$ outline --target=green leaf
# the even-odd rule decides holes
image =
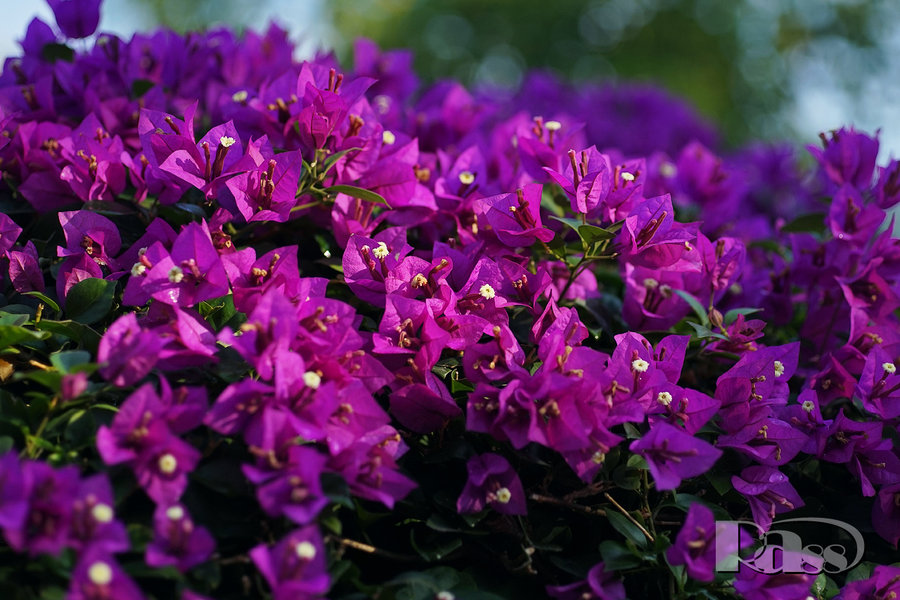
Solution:
[[[215,331],[220,331],[234,318],[239,314],[234,305],[233,296],[229,293],[228,295],[206,301],[203,301],[198,304],[197,308],[203,318],[212,326]]]
[[[687,321],[687,324],[691,326],[695,331],[697,339],[715,338],[727,341],[729,338],[723,334],[712,331],[708,327],[695,323],[691,321]]]
[[[603,558],[605,568],[611,571],[627,569],[639,566],[642,560],[621,543],[613,540],[606,540],[600,544],[599,550]]]
[[[410,543],[414,550],[424,559],[429,562],[434,562],[442,560],[455,551],[462,547],[462,540],[458,537],[448,537],[442,534],[435,533],[434,536],[428,536],[429,539],[425,542],[416,540],[415,529],[410,530]]]
[[[740,314],[745,316],[756,313],[761,311],[763,309],[757,308],[735,308],[727,311],[723,317],[723,323],[726,325],[730,325],[735,322],[735,321]]]
[[[42,58],[46,61],[51,63],[60,60],[68,62],[73,62],[75,51],[67,45],[58,43],[48,43],[43,46],[41,52]]]
[[[36,291],[31,291],[23,293],[26,295],[38,298],[42,302],[50,308],[59,313],[60,309],[59,305],[53,300],[44,294],[40,292]]]
[[[674,292],[687,302],[698,317],[701,323],[705,326],[709,325],[708,311],[707,310],[698,299],[688,292],[683,290],[675,289]]]
[[[619,221],[606,228],[602,228],[598,226],[587,224],[578,226],[577,230],[582,239],[590,244],[600,241],[613,239],[617,236],[618,232],[621,228],[624,221]]]
[[[780,231],[789,233],[802,232],[825,232],[825,221],[826,215],[822,212],[817,212],[799,216],[782,227]]]
[[[46,320],[42,320],[34,324],[34,327],[39,330],[62,336],[77,342],[91,352],[96,352],[101,335],[88,326],[71,320],[60,321]]]
[[[322,164],[323,168],[322,175],[326,174],[341,158],[350,152],[359,151],[363,149],[360,147],[353,147],[351,148],[345,149],[334,154],[325,159]]]
[[[135,79],[131,86],[131,95],[132,99],[138,99],[145,95],[149,90],[153,88],[155,84],[153,81],[145,79]]]
[[[609,508],[607,511],[607,518],[612,526],[627,539],[631,541],[639,547],[644,547],[647,543],[647,538],[641,530],[625,516]]]
[[[52,353],[49,358],[52,365],[65,375],[79,370],[73,367],[76,367],[87,364],[91,362],[91,353],[81,350],[69,350]]]
[[[360,199],[365,201],[384,205],[391,208],[384,197],[377,193],[366,189],[348,185],[339,184],[325,188],[324,192],[331,194],[342,193],[349,196]]]
[[[115,282],[97,278],[88,278],[77,283],[70,290],[66,298],[66,315],[77,322],[90,325],[100,320],[106,316],[111,308],[116,287]]]
[[[40,331],[33,331],[20,326],[8,325],[0,325],[0,349],[20,344],[24,342],[35,341],[46,339],[50,335]]]

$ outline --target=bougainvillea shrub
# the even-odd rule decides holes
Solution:
[[[900,165],[878,163],[878,137],[845,127],[823,135],[804,160],[788,146],[755,145],[725,154],[713,130],[688,107],[652,87],[569,85],[535,72],[518,92],[466,88],[452,80],[421,88],[408,54],[357,41],[352,65],[339,65],[330,53],[297,62],[285,31],[136,34],[131,40],[97,33],[99,0],[54,0],[55,26],[34,19],[0,77],[0,531],[0,594],[4,598],[136,599],[343,598],[603,598],[888,599],[900,593],[900,465],[895,445],[900,419],[900,251],[888,210],[900,201]],[[813,526],[787,533],[787,521]]]

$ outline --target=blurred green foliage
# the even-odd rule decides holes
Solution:
[[[570,80],[635,80],[656,82],[693,102],[699,110],[721,128],[729,145],[753,139],[798,136],[810,141],[810,122],[824,121],[833,126],[829,103],[839,119],[872,99],[866,91],[879,76],[899,67],[893,33],[900,18],[900,3],[893,0],[559,0],[553,3],[535,0],[260,0],[251,4],[234,0],[196,0],[189,4],[173,0],[133,0],[160,22],[181,31],[218,21],[234,26],[261,26],[269,18],[277,19],[297,38],[298,32],[334,49],[343,62],[351,59],[352,40],[360,35],[371,38],[385,48],[411,48],[415,53],[416,71],[425,82],[453,76],[467,84],[488,83],[514,88],[529,68],[549,69]],[[900,91],[900,83],[894,83],[880,92]],[[890,115],[880,115],[878,122],[890,121]],[[311,24],[309,14],[320,21]]]

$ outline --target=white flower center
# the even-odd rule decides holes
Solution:
[[[493,287],[486,283],[480,287],[479,291],[479,295],[484,298],[488,300],[495,298],[495,291]]]
[[[235,138],[228,136],[222,136],[219,141],[219,144],[225,148],[229,148],[231,146],[235,143]]]
[[[550,131],[557,131],[561,129],[562,125],[559,121],[551,120],[544,123],[544,128]]]
[[[182,282],[184,278],[184,273],[181,268],[177,266],[173,266],[168,273],[168,279],[170,283],[177,284]]]
[[[389,96],[383,95],[379,95],[374,98],[374,101],[376,108],[380,114],[386,114],[390,110],[391,104],[391,100]]]
[[[131,270],[131,275],[135,277],[143,276],[146,273],[147,269],[145,265],[139,262],[134,264]]]
[[[643,286],[648,289],[653,289],[658,288],[659,284],[658,280],[651,278],[645,278],[643,281]]]
[[[305,385],[313,390],[318,389],[321,383],[321,376],[315,372],[311,371],[308,371],[303,374],[303,380]]]
[[[631,366],[634,371],[640,373],[646,372],[649,367],[649,362],[639,358],[632,361]]]
[[[376,258],[380,259],[384,258],[388,256],[390,252],[388,248],[384,242],[380,242],[373,250],[373,254]]]
[[[896,367],[894,363],[888,362],[882,363],[882,367],[885,373],[892,374],[896,373]]]
[[[672,396],[669,392],[663,391],[658,394],[657,398],[657,402],[665,406],[669,406],[673,400]]]
[[[428,282],[425,276],[420,273],[414,276],[411,281],[411,287],[416,288],[421,287],[427,285]]]
[[[508,504],[510,501],[512,496],[510,491],[507,487],[502,487],[496,491],[496,500],[502,504]]]
[[[396,141],[396,137],[394,133],[388,130],[384,130],[382,135],[383,143],[387,145],[393,145]]]
[[[785,369],[783,364],[781,361],[775,360],[774,363],[774,371],[776,377],[781,377],[784,373]]]
[[[810,400],[805,400],[801,405],[802,409],[808,413],[812,413],[815,407],[814,403]]]
[[[659,168],[659,172],[662,176],[667,178],[675,176],[677,173],[677,169],[675,165],[669,162],[663,162]]]
[[[94,520],[99,523],[108,523],[112,521],[114,517],[113,509],[109,505],[102,503],[98,503],[92,507],[91,514]]]
[[[231,99],[235,102],[243,102],[247,100],[248,96],[248,92],[245,90],[241,90],[234,93]]]
[[[158,468],[163,474],[170,475],[174,473],[178,466],[177,460],[171,453],[166,453],[159,458],[158,463]]]
[[[310,541],[301,541],[295,547],[295,552],[298,558],[305,560],[310,560],[314,559],[317,553],[315,546]]]
[[[88,568],[88,579],[94,584],[100,586],[107,586],[112,580],[113,573],[110,566],[104,562],[95,562]]]
[[[623,180],[631,182],[635,180],[635,175],[629,172],[621,172],[621,177]]]
[[[465,185],[469,185],[473,183],[475,179],[475,175],[469,171],[462,171],[458,177],[460,182]]]
[[[602,464],[605,459],[606,454],[598,450],[599,451],[595,451],[591,457],[591,461],[596,464]]]
[[[177,505],[175,505],[168,508],[165,513],[167,518],[173,521],[178,521],[184,518],[185,514],[183,508]]]

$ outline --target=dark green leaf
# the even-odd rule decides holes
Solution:
[[[60,312],[60,308],[58,304],[53,300],[44,294],[40,292],[36,291],[30,291],[23,294],[37,298],[46,305],[58,313]]]
[[[137,79],[133,81],[131,88],[131,93],[132,99],[137,99],[141,97],[154,87],[155,83],[153,81],[145,79]]]
[[[714,338],[724,340],[728,340],[729,338],[721,333],[717,333],[705,326],[691,321],[687,321],[687,324],[691,326],[695,331],[697,339]]]
[[[733,324],[739,315],[743,315],[745,316],[756,313],[761,311],[763,309],[755,308],[735,308],[727,311],[723,317],[723,321],[726,326]]]
[[[647,543],[647,539],[643,532],[633,523],[627,518],[610,507],[607,510],[607,517],[611,525],[620,533],[639,547],[644,547]]]
[[[49,335],[40,331],[33,331],[20,326],[6,325],[0,325],[0,349],[20,344],[24,342],[31,342],[46,339]]]
[[[606,540],[600,544],[599,550],[603,558],[604,568],[614,571],[636,567],[641,564],[641,559],[621,543],[613,540]]]
[[[96,352],[101,335],[88,326],[71,320],[60,321],[46,320],[42,320],[34,324],[34,328],[47,332],[62,336],[77,342],[91,352]]]
[[[825,232],[825,213],[818,212],[799,216],[788,223],[781,228],[782,232],[792,233],[803,232]]]
[[[49,358],[52,365],[64,374],[78,371],[73,368],[90,362],[91,358],[91,353],[81,350],[69,350],[52,353]]]
[[[384,205],[391,208],[385,198],[379,194],[370,190],[348,185],[339,184],[325,188],[324,192],[331,194],[342,193],[349,196],[360,199],[365,201]]]
[[[42,58],[48,62],[54,62],[58,60],[62,60],[68,62],[73,62],[75,51],[65,44],[55,43],[48,43],[43,46],[41,52]]]
[[[334,154],[325,159],[322,164],[323,168],[322,175],[326,174],[342,157],[351,152],[363,150],[359,147],[354,147],[345,149]]]
[[[77,283],[70,290],[66,298],[66,314],[72,319],[78,322],[89,325],[98,321],[105,317],[111,308],[116,286],[115,282],[97,278],[88,278]]]
[[[708,326],[709,322],[707,309],[703,306],[701,302],[691,294],[683,290],[674,289],[673,291],[688,303],[703,325]]]

